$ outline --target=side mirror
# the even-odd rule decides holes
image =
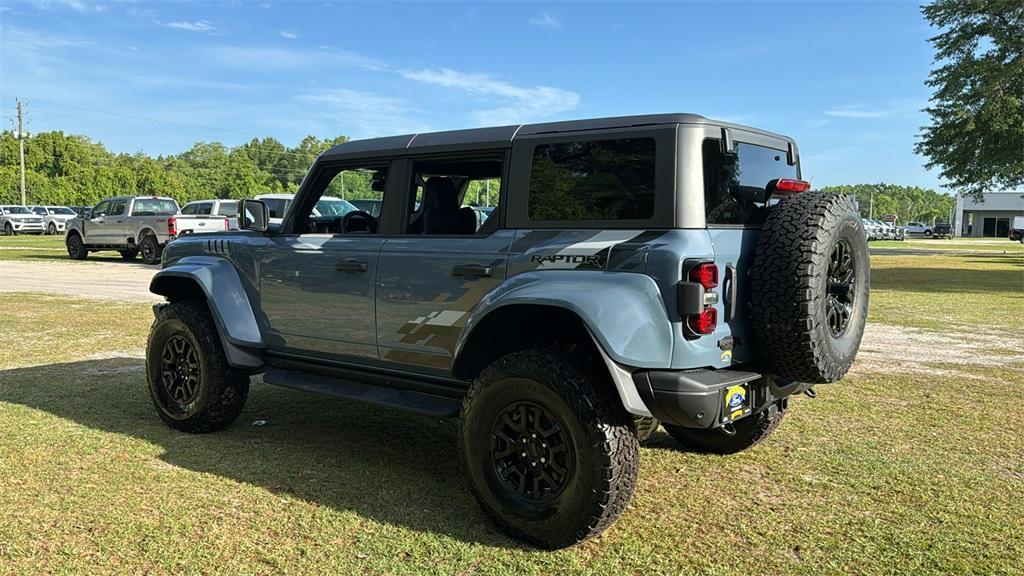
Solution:
[[[239,201],[238,211],[239,217],[239,228],[245,230],[252,230],[262,232],[267,231],[269,220],[269,210],[266,204],[259,200],[244,199]]]

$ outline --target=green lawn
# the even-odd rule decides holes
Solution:
[[[860,371],[840,384],[818,387],[818,399],[797,398],[775,437],[746,453],[725,457],[683,453],[661,432],[643,448],[638,493],[620,521],[598,539],[556,553],[527,549],[494,529],[470,497],[457,463],[455,423],[255,384],[243,417],[226,431],[199,437],[173,432],[159,422],[146,395],[142,360],[135,355],[144,344],[151,314],[146,306],[129,306],[112,316],[108,306],[38,295],[0,294],[4,328],[0,343],[0,573],[126,573],[617,574],[823,574],[1021,574],[1024,549],[1024,423],[1011,411],[1022,393],[1019,347],[986,366],[966,366],[956,356],[942,357],[933,369],[970,372],[970,379],[888,370],[879,374]],[[1024,257],[874,256],[871,321],[942,331],[978,323],[1019,340],[1024,316]]]
[[[0,235],[0,260],[51,261],[68,259],[63,235],[29,235],[7,236]],[[121,259],[116,251],[101,252],[91,253],[88,258],[113,259]]]
[[[871,248],[886,248],[942,250],[961,252],[994,252],[1012,254],[1024,254],[1024,245],[1019,242],[1012,242],[1005,238],[966,238],[944,239],[931,239],[919,237],[915,237],[902,241],[877,241],[869,243]]]

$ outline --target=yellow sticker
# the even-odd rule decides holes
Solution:
[[[721,361],[726,362],[731,362],[732,360],[732,350],[724,350],[721,355]]]

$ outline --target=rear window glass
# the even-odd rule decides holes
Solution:
[[[233,217],[237,216],[237,209],[238,205],[237,202],[221,202],[218,208],[219,215],[227,217]]]
[[[137,216],[173,215],[178,213],[178,206],[173,200],[163,199],[139,199],[134,202],[132,210],[132,215]]]
[[[708,224],[747,225],[760,226],[767,215],[767,204],[764,200],[766,186],[771,180],[781,178],[798,179],[797,167],[788,165],[786,151],[745,143],[736,143],[736,154],[727,155],[722,152],[721,141],[717,139],[706,139],[702,145],[706,219]]]
[[[268,206],[269,218],[283,219],[288,207],[290,206],[290,200],[275,198],[261,200]]]
[[[655,140],[651,138],[629,138],[625,139],[593,140],[539,145],[534,149],[528,202],[529,219],[535,221],[567,221],[644,220],[653,217],[655,186]]]

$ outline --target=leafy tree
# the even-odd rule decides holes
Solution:
[[[910,221],[924,221],[932,224],[937,221],[947,221],[955,204],[955,199],[948,195],[924,188],[877,183],[879,184],[862,184],[829,186],[822,188],[823,191],[853,196],[859,205],[862,217],[873,217],[877,219],[886,214],[896,215],[898,224]]]
[[[933,123],[925,128],[915,151],[929,157],[928,168],[939,167],[943,178],[954,188],[979,199],[984,192],[1002,188],[1014,188],[1024,184],[1024,3],[1020,0],[937,0],[921,9],[924,15],[932,25],[943,30],[931,40],[936,49],[935,61],[938,66],[931,73],[927,84],[934,89],[931,106],[926,109]]]

